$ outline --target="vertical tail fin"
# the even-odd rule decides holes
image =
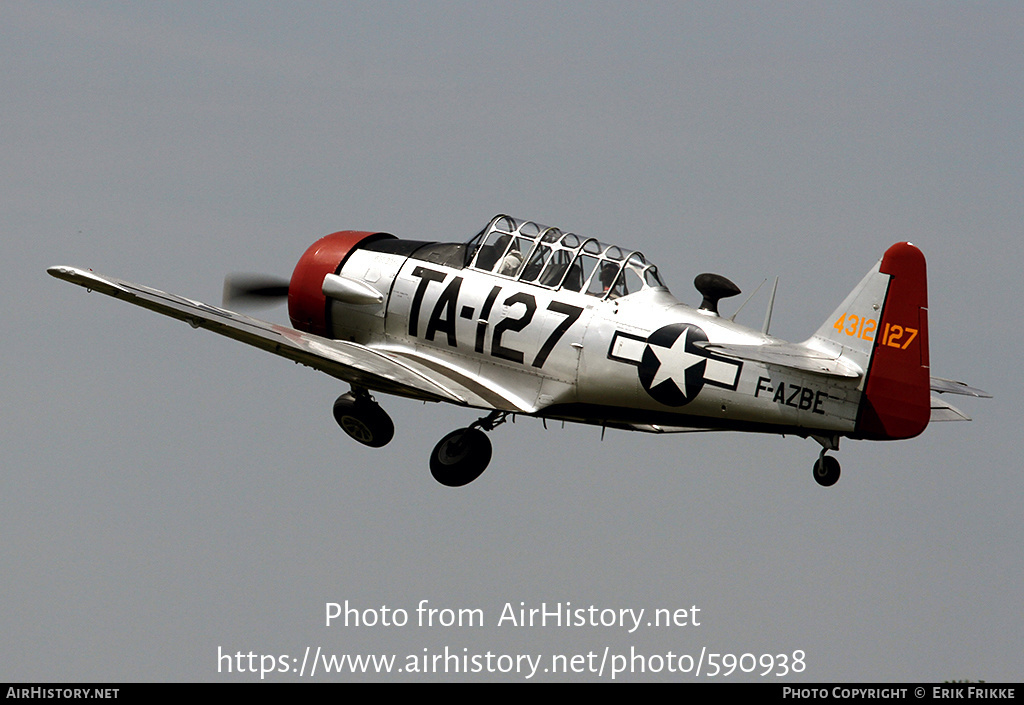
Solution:
[[[925,258],[919,249],[910,243],[898,243],[888,248],[883,257],[816,333],[815,337],[842,349],[842,356],[866,371],[854,437],[882,440],[909,438],[922,433],[930,419],[930,382],[927,319],[927,283]]]

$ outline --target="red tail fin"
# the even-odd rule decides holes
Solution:
[[[925,258],[919,249],[909,243],[897,243],[887,250],[880,264],[880,273],[889,275],[890,279],[879,322],[856,426],[856,435],[863,438],[882,440],[910,438],[920,434],[926,427],[930,418],[930,379],[927,322],[927,287]]]

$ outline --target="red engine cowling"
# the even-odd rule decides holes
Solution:
[[[289,316],[293,326],[298,330],[322,336],[330,336],[329,302],[322,292],[323,281],[326,275],[339,273],[345,261],[352,252],[362,245],[375,240],[393,238],[391,234],[357,231],[340,231],[323,237],[310,246],[297,263],[290,280],[288,298]]]

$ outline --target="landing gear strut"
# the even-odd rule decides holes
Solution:
[[[436,445],[431,454],[430,465],[431,475],[441,484],[451,487],[463,486],[475,480],[486,468],[492,456],[492,446],[484,431],[490,431],[498,425],[505,422],[509,412],[495,411],[466,428],[455,430],[447,435]]]
[[[367,446],[375,448],[382,447],[391,441],[394,435],[394,424],[388,415],[372,398],[365,390],[356,389],[341,396],[335,401],[333,412],[336,421],[346,433],[355,440]]]

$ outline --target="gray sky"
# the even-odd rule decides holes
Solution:
[[[336,654],[460,654],[664,654],[806,652],[806,669],[791,680],[1021,680],[1022,478],[1018,447],[1021,386],[1017,366],[1024,202],[1024,7],[1017,3],[512,3],[6,2],[0,5],[0,225],[5,281],[0,490],[0,681],[254,680],[260,675],[218,673],[217,651],[301,656],[307,646]],[[700,271],[720,272],[749,293],[766,277],[781,276],[772,332],[794,341],[809,336],[893,241],[913,240],[929,259],[932,372],[988,389],[994,400],[953,399],[975,422],[933,425],[916,440],[884,444],[844,441],[841,482],[826,491],[812,481],[813,440],[732,434],[662,437],[548,424],[522,418],[491,433],[495,458],[480,480],[458,491],[436,485],[426,468],[429,451],[441,436],[476,419],[476,412],[380,396],[399,429],[394,444],[371,451],[343,436],[329,410],[346,385],[275,357],[47,277],[47,265],[73,264],[217,304],[226,271],[289,273],[308,244],[334,229],[382,230],[417,239],[465,240],[500,211],[644,250],[681,301],[700,302],[691,280]],[[497,627],[505,602],[619,609],[700,608],[700,627]],[[409,610],[406,627],[324,627],[325,601]],[[484,627],[417,628],[415,609],[421,599],[438,608],[480,608]],[[759,327],[766,299],[761,293],[738,319]],[[406,681],[463,676],[401,674]],[[631,678],[693,679],[664,672]],[[467,679],[524,677],[481,673]]]

